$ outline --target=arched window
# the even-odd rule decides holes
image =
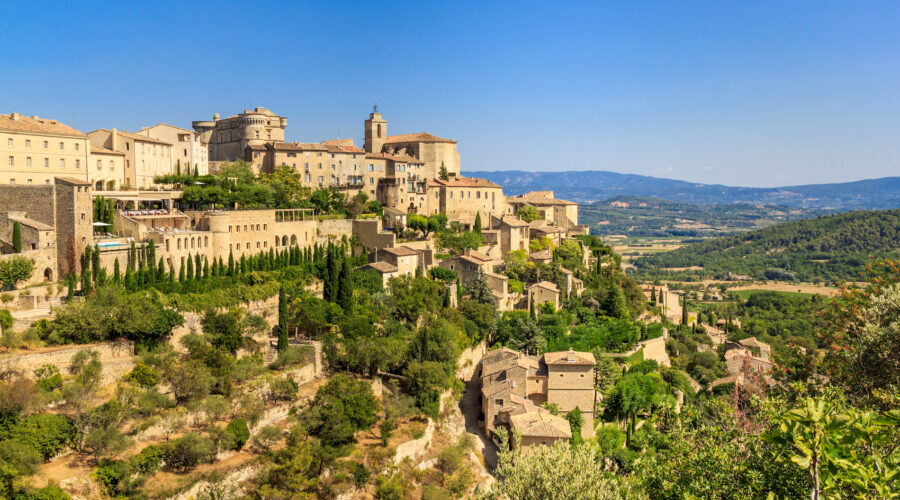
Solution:
[[[190,247],[191,249],[195,248],[195,238],[193,237],[191,237],[190,242]]]
[[[204,246],[205,248],[208,247],[208,236],[204,236]]]
[[[378,138],[382,138],[382,126],[381,124],[377,124],[377,136]]]
[[[176,246],[179,251],[181,248],[181,241],[182,240],[178,239],[175,241],[177,242]]]
[[[282,238],[282,246],[287,246],[288,244],[288,239],[287,235],[284,235]],[[292,242],[293,244],[293,241]]]
[[[292,235],[291,238],[291,245],[297,245],[297,237],[296,235]]]
[[[278,247],[280,242],[280,239],[276,234],[275,239],[275,247]]]

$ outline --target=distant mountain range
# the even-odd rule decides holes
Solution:
[[[889,177],[842,183],[816,184],[770,188],[735,187],[722,185],[697,183],[639,175],[600,171],[529,172],[524,171],[473,171],[462,173],[466,176],[484,178],[503,186],[505,194],[514,195],[534,190],[553,190],[557,197],[582,203],[586,203],[621,196],[649,196],[668,200],[707,205],[745,203],[840,211],[863,209],[887,209],[900,208],[900,177]]]

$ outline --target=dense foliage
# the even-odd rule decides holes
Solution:
[[[708,277],[727,277],[729,273],[764,279],[817,281],[858,280],[870,256],[888,257],[896,254],[900,241],[900,210],[888,211],[855,212],[785,223],[734,236],[716,238],[688,245],[679,249],[637,259],[635,264],[642,276],[669,277],[677,275],[674,271],[665,272],[666,268],[701,266],[703,271],[686,271],[676,273]]]

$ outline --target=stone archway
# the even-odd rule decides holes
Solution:
[[[45,282],[49,282],[53,281],[53,271],[49,267],[45,269],[43,273],[44,280]]]

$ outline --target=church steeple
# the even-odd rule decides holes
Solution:
[[[387,135],[386,122],[378,111],[377,103],[365,123],[365,141],[364,148],[367,153],[381,153],[384,142]]]

